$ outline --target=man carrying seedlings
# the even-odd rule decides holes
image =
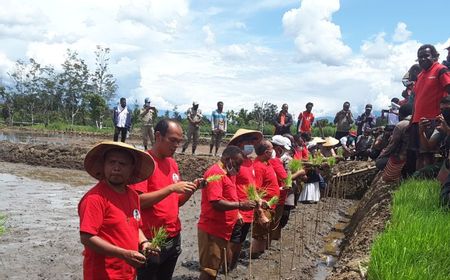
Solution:
[[[140,228],[142,224],[140,217],[140,206],[138,194],[127,185],[142,181],[152,174],[154,167],[154,162],[148,154],[124,143],[107,141],[94,146],[87,154],[84,161],[84,168],[90,175],[99,180],[97,184],[83,196],[78,206],[78,212],[80,219],[80,242],[85,246],[83,266],[83,279],[135,279],[136,273],[135,267],[145,265],[146,257],[137,250],[145,252],[151,247]]]
[[[143,232],[148,239],[153,238],[153,232],[163,226],[169,237],[161,248],[160,256],[157,260],[149,259],[145,266],[138,269],[138,279],[153,279],[164,280],[171,279],[173,274],[176,263],[181,251],[181,239],[180,237],[181,225],[179,217],[179,207],[183,205],[191,196],[198,186],[191,182],[181,181],[178,165],[172,157],[175,152],[183,140],[183,132],[179,123],[173,120],[163,119],[156,124],[155,129],[155,143],[149,152],[155,162],[155,169],[152,175],[144,182],[132,186],[139,194],[142,211]]]
[[[247,200],[247,195],[246,188],[250,185],[255,185],[255,175],[253,167],[253,160],[249,157],[254,151],[254,146],[260,142],[263,137],[262,133],[256,130],[238,129],[230,141],[228,146],[234,145],[239,147],[243,151],[244,160],[236,176],[236,184],[237,194],[240,201]],[[254,210],[246,210],[248,211],[239,210],[239,217],[242,222],[236,223],[233,230],[230,240],[227,259],[228,261],[228,269],[230,270],[234,269],[237,265],[243,242],[244,242],[250,229],[254,216]]]
[[[200,280],[216,279],[219,268],[224,262],[229,241],[231,237],[234,225],[243,222],[238,220],[239,210],[250,210],[254,209],[256,205],[255,201],[244,200],[240,201],[236,191],[235,177],[244,161],[244,155],[240,148],[235,146],[228,146],[223,152],[220,161],[209,168],[204,175],[207,184],[202,190],[201,211],[198,226],[198,237],[200,272]],[[218,177],[214,180],[208,180],[214,176]]]
[[[267,202],[274,196],[280,197],[280,189],[278,183],[276,174],[273,167],[269,163],[269,161],[275,154],[272,143],[267,140],[262,140],[259,144],[255,146],[255,152],[257,156],[254,162],[255,178],[257,189],[265,192],[265,195],[262,199]],[[253,232],[252,248],[251,257],[255,258],[262,254],[265,250],[268,242],[268,235],[270,231],[271,223],[267,224],[260,223],[262,220],[258,218],[261,213],[260,211],[257,218],[255,214],[255,222]],[[264,211],[265,216],[270,219],[274,213],[274,209],[269,209]],[[273,208],[275,208],[274,204]]]

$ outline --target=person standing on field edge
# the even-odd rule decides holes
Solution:
[[[185,143],[184,144],[182,149],[182,153],[184,153],[191,141],[192,139],[192,153],[194,156],[198,143],[198,141],[200,133],[200,126],[203,117],[200,109],[198,109],[199,105],[195,100],[192,104],[192,107],[188,109],[187,114],[187,119],[189,123],[188,130]]]
[[[416,152],[416,170],[420,169],[426,165],[431,164],[434,158],[434,154],[421,144],[419,140],[419,122],[423,119],[430,120],[429,125],[425,132],[428,139],[437,125],[436,120],[438,115],[440,115],[440,101],[450,93],[450,73],[448,68],[438,62],[439,54],[433,45],[425,44],[420,47],[417,52],[418,62],[422,70],[419,74],[414,85],[414,91],[415,95],[414,106],[410,129],[410,139],[409,143],[410,149]]]
[[[348,102],[344,102],[343,106],[343,110],[339,111],[336,115],[334,119],[334,124],[336,124],[336,130],[335,137],[336,139],[340,139],[343,137],[348,135],[351,128],[351,126],[354,122],[354,119],[352,113],[349,108],[350,108],[350,103]]]
[[[254,209],[256,205],[256,201],[240,200],[237,191],[235,183],[236,177],[244,160],[244,156],[242,150],[236,146],[227,146],[223,152],[220,161],[208,168],[204,175],[204,180],[212,176],[219,176],[218,180],[207,183],[207,186],[202,189],[201,211],[198,223],[198,240],[200,271],[200,280],[211,280],[216,279],[218,272],[226,257],[231,236],[232,238],[233,229],[236,223],[242,224],[242,220],[239,220],[239,210],[250,210]]]
[[[138,280],[152,279],[153,280],[171,280],[179,256],[181,253],[181,223],[179,217],[179,208],[185,204],[197,188],[197,182],[189,182],[181,180],[179,169],[177,164],[173,158],[173,155],[180,145],[183,140],[183,132],[179,123],[175,120],[163,119],[155,125],[155,143],[148,152],[155,161],[155,169],[153,173],[147,180],[132,186],[132,188],[138,192],[142,210],[142,229],[147,239],[153,238],[153,231],[162,227],[167,231],[168,235],[157,259],[153,258],[148,259],[145,266],[138,269]]]
[[[223,103],[224,102],[220,101],[217,104],[217,110],[213,111],[212,114],[211,118],[212,134],[210,146],[210,152],[208,153],[212,154],[213,148],[214,147],[215,147],[215,151],[214,155],[217,156],[218,150],[220,146],[220,144],[227,130],[227,119],[226,115],[223,111]]]
[[[152,174],[154,167],[154,162],[150,155],[127,144],[118,142],[107,141],[96,145],[87,154],[84,161],[84,169],[93,177],[100,181],[82,197],[78,206],[78,213],[80,220],[80,240],[84,246],[83,279],[87,280],[118,279],[133,280],[136,276],[136,268],[145,264],[146,257],[143,252],[147,253],[151,246],[141,229],[142,223],[140,213],[140,206],[138,194],[127,185],[142,181]]]
[[[292,116],[288,111],[288,106],[287,104],[283,104],[281,110],[275,117],[273,121],[275,128],[274,135],[282,135],[286,133],[291,133],[290,130],[291,125],[293,124],[293,120]]]
[[[371,128],[375,127],[376,122],[376,118],[375,117],[372,113],[372,105],[368,103],[365,107],[365,112],[359,116],[358,117],[356,121],[357,129],[357,134],[358,136],[363,134],[366,129],[367,128],[371,129]]]
[[[153,123],[154,119],[157,114],[156,108],[152,106],[150,106],[151,100],[150,102],[150,98],[145,98],[145,102],[143,108],[141,108],[139,117],[140,116],[142,123],[142,129],[143,145],[145,150],[149,149],[148,148],[148,140],[150,139],[151,144],[153,147],[154,141],[154,134]]]
[[[312,102],[308,102],[306,105],[306,110],[299,114],[297,124],[297,133],[299,134],[306,133],[310,135],[311,135],[312,125],[314,122],[315,117],[314,116],[312,112],[313,104]]]
[[[113,123],[115,127],[114,136],[113,135],[113,140],[117,142],[118,141],[119,133],[121,136],[121,142],[125,142],[127,135],[127,134],[131,127],[131,113],[128,109],[126,104],[126,100],[123,96],[121,99],[120,97],[120,106],[115,107],[113,113]]]

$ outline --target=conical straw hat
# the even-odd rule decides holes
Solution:
[[[262,140],[263,136],[263,134],[259,131],[255,130],[243,129],[238,129],[233,136],[230,141],[228,145],[237,145],[235,144],[247,138],[250,139],[254,139],[258,141],[258,142]]]

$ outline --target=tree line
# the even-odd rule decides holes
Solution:
[[[80,58],[77,52],[69,49],[59,71],[52,65],[42,65],[33,58],[16,61],[14,69],[8,75],[10,79],[8,83],[0,82],[0,94],[2,101],[2,115],[5,121],[11,125],[15,122],[27,122],[31,124],[38,122],[47,125],[51,122],[64,122],[71,125],[76,124],[102,126],[105,116],[109,116],[108,104],[115,95],[118,88],[116,80],[109,70],[110,49],[98,45],[95,51],[95,69],[90,70],[84,59]]]

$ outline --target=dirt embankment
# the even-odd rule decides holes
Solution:
[[[392,193],[395,188],[395,184],[389,184],[381,180],[378,174],[359,203],[356,211],[352,217],[349,225],[345,230],[346,237],[342,244],[342,251],[339,260],[332,273],[327,279],[329,280],[360,279],[364,279],[368,262],[370,257],[370,248],[376,236],[384,230],[385,226],[391,215],[391,209]]]
[[[59,168],[84,170],[83,165],[84,157],[91,147],[91,145],[70,145],[34,144],[11,143],[3,140],[0,144],[0,160],[15,163],[23,163],[31,165],[36,165]],[[176,154],[175,157],[178,163],[183,180],[192,180],[199,177],[203,177],[204,170],[213,163],[218,160],[218,158],[206,156],[196,156]]]

